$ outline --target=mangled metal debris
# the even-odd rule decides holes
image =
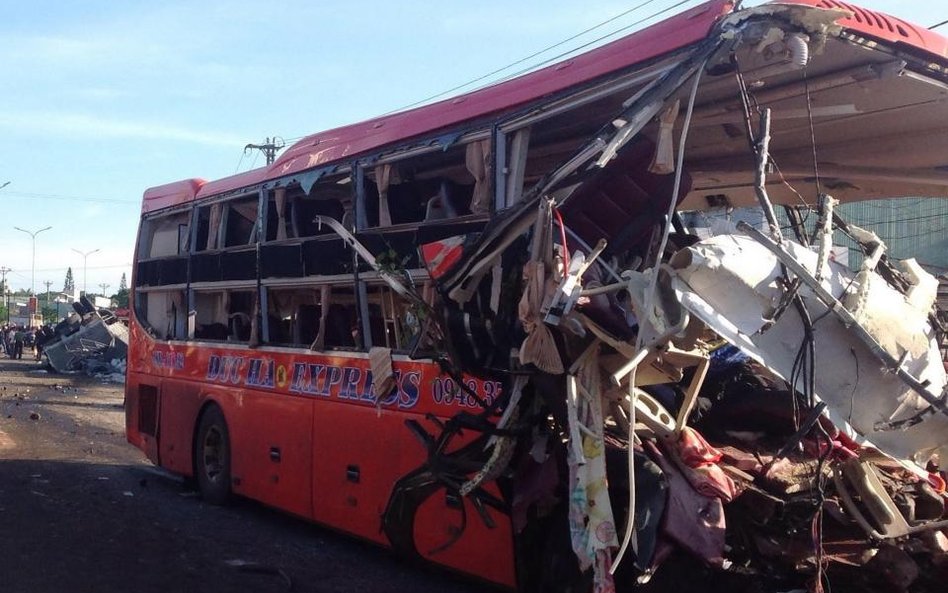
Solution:
[[[100,311],[84,299],[76,305],[76,311],[56,327],[56,334],[44,347],[43,353],[50,366],[57,372],[85,371],[90,374],[105,375],[114,382],[124,377],[128,346],[128,331],[126,326],[106,311]]]
[[[896,457],[926,460],[933,454],[948,455],[948,416],[937,412],[899,429],[885,428],[891,423],[914,418],[932,406],[898,376],[896,367],[885,365],[855,333],[855,327],[833,312],[846,292],[861,287],[854,274],[831,261],[824,285],[837,301],[828,305],[804,284],[798,290],[808,310],[815,335],[815,396],[827,402],[835,425],[848,430],[850,438],[863,439]],[[672,264],[676,269],[673,284],[684,306],[722,336],[789,381],[794,375],[794,364],[805,334],[805,323],[796,309],[781,306],[787,295],[779,281],[781,261],[751,236],[721,236],[701,242],[679,254]],[[891,355],[905,371],[924,384],[932,399],[942,399],[946,376],[932,326],[927,322],[927,310],[919,309],[877,275],[864,277],[874,286],[867,295],[873,304],[852,313],[871,318],[872,329],[867,329]],[[817,254],[794,243],[785,243],[785,249],[795,262],[810,270],[816,268]]]
[[[504,377],[512,396],[495,427],[496,404],[465,424],[495,435],[487,440],[483,473],[510,479],[515,515],[530,507],[545,522],[565,521],[576,566],[556,569],[561,579],[589,582],[597,593],[662,578],[661,565],[680,552],[708,569],[781,587],[822,591],[826,579],[858,571],[857,588],[932,588],[924,568],[947,565],[945,474],[937,463],[948,456],[948,400],[935,303],[937,281],[913,261],[890,262],[881,239],[840,219],[832,197],[819,193],[821,221],[809,238],[814,248],[783,238],[768,188],[781,138],[771,136],[771,110],[754,106],[734,55],[785,53],[790,68],[804,69],[838,30],[841,12],[775,4],[734,14],[714,34],[623,104],[624,111],[479,236],[450,240],[451,264],[440,265],[447,242],[421,248],[442,254],[430,270],[444,298],[438,310],[445,321],[490,307],[489,318],[501,317],[503,299],[516,300],[521,332],[508,370],[483,353],[508,342],[478,339],[470,332],[444,334],[452,361],[466,373]],[[751,228],[702,240],[671,228],[677,205],[694,184],[684,154],[700,76],[710,71],[736,73],[750,148],[743,182],[765,214],[767,232]],[[828,259],[835,228],[853,237],[866,255],[856,272]],[[516,266],[521,282],[484,305],[481,295],[500,265]],[[649,203],[617,193],[618,177],[648,189]],[[540,545],[538,531],[514,516],[520,541]],[[635,216],[597,220],[597,207],[619,212],[619,203],[630,207]],[[447,460],[432,457],[433,468]]]

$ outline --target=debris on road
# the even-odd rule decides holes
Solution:
[[[128,345],[128,331],[126,326],[107,310],[97,309],[83,296],[73,307],[77,310],[55,327],[55,335],[45,344],[43,353],[49,364],[56,372],[62,373],[80,371],[90,375],[101,376],[109,382],[122,383],[124,379]]]
[[[236,569],[241,572],[277,576],[282,580],[288,590],[293,590],[293,583],[291,578],[283,569],[254,562],[251,562],[238,559],[224,561],[226,565]]]

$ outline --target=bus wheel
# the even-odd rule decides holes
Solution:
[[[220,505],[228,502],[231,492],[230,449],[228,429],[222,411],[216,405],[212,405],[202,414],[197,433],[194,455],[194,466],[198,487],[204,500],[212,504]]]

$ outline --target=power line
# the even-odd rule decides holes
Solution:
[[[241,155],[237,164],[235,168],[234,172],[235,176],[239,171],[241,165],[246,155],[246,149],[242,151],[241,150]]]
[[[948,24],[948,20],[945,20],[941,22],[936,24],[929,27],[929,30],[934,30],[946,24]]]
[[[431,100],[461,89],[488,78],[574,40],[590,32],[644,7],[656,0],[647,0],[640,4],[570,37],[531,54],[486,74],[431,96],[385,113],[378,117],[390,115],[425,103]],[[635,22],[617,29],[598,38],[543,61],[496,80],[487,83],[470,91],[472,92],[509,79],[531,71],[602,41],[694,0],[682,0]],[[291,138],[286,140],[287,144],[291,144],[308,136],[308,134]]]
[[[661,15],[694,0],[682,0],[678,2],[652,14],[581,45],[523,69],[507,75],[497,80],[492,81],[473,90],[476,91],[491,85],[506,81],[547,65],[556,61],[567,57],[577,52],[597,44],[614,36],[646,22],[651,19]]]
[[[512,67],[516,66],[576,39],[594,30],[598,29],[654,2],[656,0],[647,0],[638,5],[567,38],[495,70],[464,83],[397,109],[390,113],[412,108],[466,87],[500,73]]]

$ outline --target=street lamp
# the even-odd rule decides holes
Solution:
[[[14,229],[30,235],[32,240],[32,252],[31,275],[31,296],[35,296],[35,242],[36,236],[40,233],[53,228],[50,226],[34,231],[30,231],[14,226]]]
[[[95,249],[87,252],[83,252],[77,249],[72,248],[72,252],[73,251],[83,256],[83,288],[82,292],[85,294],[87,291],[86,277],[87,267],[87,257],[90,255],[100,251],[100,249]]]

